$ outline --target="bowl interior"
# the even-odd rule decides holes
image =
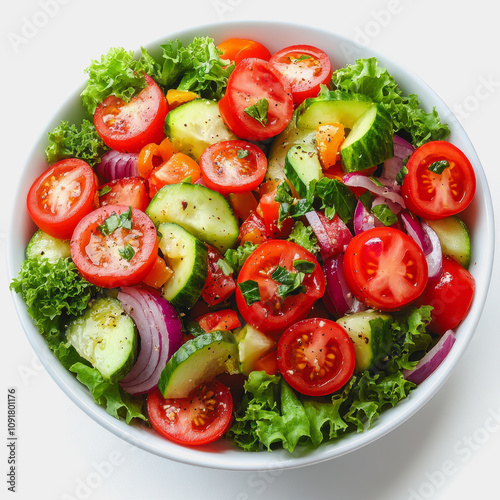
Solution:
[[[417,93],[424,109],[429,111],[435,106],[443,121],[448,123],[452,131],[449,140],[464,151],[474,166],[477,178],[477,190],[475,200],[463,215],[471,230],[472,242],[472,262],[470,270],[476,281],[476,293],[470,313],[457,330],[457,340],[452,350],[440,367],[405,400],[379,418],[373,428],[360,434],[349,435],[335,442],[326,443],[315,450],[298,450],[291,455],[285,451],[246,453],[223,441],[202,447],[188,448],[170,442],[144,427],[129,426],[107,414],[104,409],[94,404],[92,396],[54,357],[32,323],[20,298],[13,293],[13,299],[21,322],[32,347],[51,376],[72,401],[98,423],[126,441],[159,456],[189,464],[232,470],[264,470],[288,468],[311,464],[338,457],[376,440],[406,420],[427,402],[439,389],[464,352],[474,333],[485,301],[492,269],[494,244],[494,232],[492,202],[484,172],[476,153],[464,130],[445,103],[424,83],[409,70],[370,49],[335,34],[307,27],[273,22],[239,22],[208,25],[173,34],[146,46],[153,53],[164,40],[177,38],[188,44],[194,36],[207,35],[213,37],[217,43],[230,37],[255,39],[267,46],[271,53],[287,46],[300,43],[318,46],[328,53],[335,69],[360,58],[375,56],[392,74],[405,93]],[[35,229],[26,211],[25,202],[29,186],[46,167],[44,152],[46,145],[46,132],[58,124],[61,119],[77,122],[82,118],[79,96],[82,89],[78,90],[50,121],[28,158],[19,178],[16,201],[12,211],[8,252],[10,278],[15,277],[22,262],[26,245]]]

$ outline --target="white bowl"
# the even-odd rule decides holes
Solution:
[[[201,447],[185,447],[169,442],[154,432],[141,426],[129,426],[115,419],[94,403],[92,396],[55,358],[34,326],[20,297],[13,293],[13,299],[20,319],[29,341],[47,371],[69,398],[98,423],[126,441],[159,456],[189,464],[229,470],[265,470],[291,468],[320,462],[341,456],[376,440],[395,428],[414,414],[435,395],[463,354],[473,336],[485,302],[491,274],[494,250],[494,228],[492,203],[485,175],[476,153],[464,130],[445,103],[423,82],[409,70],[368,48],[357,45],[353,41],[331,33],[301,26],[271,22],[238,22],[203,26],[170,35],[145,47],[152,50],[165,40],[178,38],[188,44],[194,36],[209,35],[218,43],[229,37],[249,38],[260,41],[272,52],[287,46],[300,43],[318,46],[328,53],[335,67],[340,67],[358,58],[375,56],[392,74],[405,93],[417,93],[425,110],[429,111],[435,106],[442,120],[450,125],[451,134],[448,140],[463,150],[474,166],[477,178],[477,192],[472,204],[463,215],[472,233],[472,262],[470,270],[476,281],[475,297],[469,314],[457,330],[457,340],[452,350],[440,367],[405,400],[381,415],[372,428],[362,433],[348,435],[337,441],[326,443],[314,451],[297,449],[292,455],[283,450],[271,452],[244,452],[225,441]],[[46,168],[44,153],[47,135],[44,131],[19,175],[19,184],[10,228],[8,253],[10,278],[15,277],[24,258],[25,247],[35,229],[26,211],[25,200],[31,182]],[[48,125],[48,131],[58,124],[61,119],[76,121],[82,117],[79,96],[83,86],[60,110]],[[102,53],[106,52],[109,47],[102,47]]]

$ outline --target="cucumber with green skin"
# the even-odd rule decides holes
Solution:
[[[42,258],[47,259],[51,262],[55,262],[62,258],[68,258],[71,256],[69,240],[61,240],[53,237],[38,229],[31,238],[26,249],[26,256],[28,259],[37,258],[41,259]]]
[[[193,235],[224,253],[227,249],[233,247],[239,235],[239,228],[237,220],[227,200],[220,194],[200,184],[181,183],[163,186],[155,195],[146,209],[146,213],[157,226],[164,222],[173,222],[181,226]]]
[[[373,310],[368,310],[344,316],[336,321],[341,325],[349,335],[354,344],[356,360],[355,371],[362,372],[377,365],[386,357],[392,344],[391,332],[390,327],[392,323],[392,316]]]
[[[294,145],[289,149],[285,159],[285,172],[286,176],[301,198],[306,198],[310,182],[314,180],[317,181],[323,177],[322,167],[315,147],[304,144],[302,145]]]
[[[316,129],[297,128],[296,123],[296,119],[292,118],[284,131],[275,137],[270,147],[268,158],[268,166],[265,178],[266,181],[272,180],[278,182],[286,180],[286,176],[284,170],[286,156],[290,148],[295,145],[304,144],[311,146],[315,146],[316,142]]]
[[[134,322],[124,311],[119,300],[111,297],[102,297],[93,302],[82,316],[75,319],[68,326],[66,332],[66,339],[73,346],[80,356],[90,362],[93,367],[97,369],[106,381],[114,383],[123,378],[130,370],[135,362],[137,347],[137,334]]]
[[[158,226],[158,231],[161,235],[159,247],[168,266],[173,270],[173,274],[163,287],[162,292],[163,297],[175,307],[182,310],[191,308],[199,298],[206,281],[208,273],[208,265],[207,261],[208,253],[206,245],[200,240],[180,226],[174,223],[163,223]]]
[[[172,110],[167,114],[165,122],[165,133],[172,143],[175,150],[187,154],[198,162],[201,155],[206,148],[211,145],[218,142],[238,139],[227,127],[224,123],[220,115],[218,105],[216,101],[205,99],[196,99],[183,104]]]
[[[451,216],[446,218],[437,220],[426,220],[427,224],[435,231],[440,241],[443,254],[451,257],[458,261],[465,269],[469,269],[471,258],[471,243],[469,230],[465,222],[456,216]]]
[[[164,398],[185,398],[197,387],[212,380],[218,375],[225,372],[232,374],[239,373],[238,367],[239,361],[237,344],[233,334],[226,331],[217,331],[206,333],[189,340],[176,351],[167,363],[159,379],[158,387]]]
[[[393,126],[390,114],[382,105],[374,103],[363,95],[348,95],[337,91],[333,91],[314,98],[306,99],[298,109],[297,118],[297,127],[315,130],[320,124],[335,123],[342,123],[349,132],[340,147],[340,151],[343,167],[346,172],[360,171],[378,164],[394,156],[393,143]]]

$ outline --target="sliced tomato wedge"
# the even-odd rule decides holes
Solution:
[[[298,244],[283,240],[267,240],[254,250],[244,263],[238,276],[236,294],[236,300],[239,311],[245,321],[260,331],[267,334],[276,334],[280,333],[297,321],[306,317],[310,309],[317,299],[323,296],[325,289],[325,280],[321,267],[314,256]],[[312,267],[311,271],[303,275],[299,285],[294,291],[287,293],[282,287],[285,280],[274,273],[280,268],[290,273],[289,279],[296,279],[299,265],[296,261],[308,261]],[[253,294],[248,292],[249,288],[254,288]],[[287,272],[282,272],[283,277]]]
[[[147,407],[149,419],[154,429],[161,435],[174,442],[185,445],[202,445],[216,441],[225,434],[231,424],[233,403],[230,391],[226,386],[217,380],[213,381],[196,389],[186,398],[179,398],[165,399],[158,390],[149,394],[147,400]]]
[[[100,186],[99,191],[99,200],[100,206],[113,205],[117,204],[131,206],[140,210],[145,211],[150,201],[147,184],[144,179],[138,176],[133,177],[119,178]]]
[[[220,267],[218,263],[223,257],[219,251],[207,244],[208,254],[208,273],[206,282],[201,294],[202,298],[210,307],[223,302],[229,298],[233,293],[235,291],[236,285],[232,275],[226,275]]]
[[[74,229],[81,218],[88,214],[98,205],[97,198],[97,184],[96,177],[91,167],[84,161],[77,159],[66,159],[56,163],[35,180],[30,189],[27,198],[27,209],[35,224],[43,231],[53,237],[65,240],[70,239]]]
[[[237,66],[243,59],[250,58],[256,58],[268,61],[272,55],[265,46],[258,42],[253,40],[237,38],[231,38],[225,40],[216,47],[222,52],[220,55],[221,59],[227,59],[234,62]]]
[[[164,138],[164,122],[168,109],[167,101],[160,88],[149,75],[145,75],[147,86],[127,103],[113,94],[106,98],[97,108],[94,114],[94,122],[97,132],[107,146],[118,151],[131,152],[139,152],[141,148],[150,143],[158,143]]]
[[[209,188],[224,194],[233,193],[248,192],[256,188],[264,179],[267,169],[267,159],[264,153],[260,148],[249,142],[237,140],[219,142],[207,147],[200,158],[200,165],[204,181]]]
[[[417,305],[431,305],[433,308],[431,315],[432,321],[428,326],[429,330],[438,335],[443,335],[447,330],[456,328],[466,316],[472,304],[475,290],[475,281],[472,275],[456,261],[452,257],[443,256],[443,270],[441,275],[437,281],[430,283],[416,302]]]
[[[289,84],[278,71],[271,67],[268,62],[260,59],[249,58],[241,61],[229,77],[225,95],[219,102],[219,111],[225,123],[235,135],[242,139],[251,141],[266,140],[280,133],[287,125],[293,115],[293,101]]]
[[[274,350],[259,358],[256,362],[254,366],[254,371],[265,371],[269,375],[276,375],[279,370],[277,360],[277,350]]]
[[[138,284],[146,277],[155,263],[158,252],[157,231],[151,219],[143,212],[137,209],[122,205],[107,205],[91,212],[79,222],[74,231],[70,243],[71,257],[79,271],[88,281],[104,288],[113,288]]]
[[[241,326],[240,320],[236,311],[232,309],[225,309],[207,313],[195,319],[195,320],[205,332],[211,332],[219,330],[232,330]]]
[[[294,102],[296,106],[303,102],[304,99],[317,96],[319,92],[321,84],[329,84],[332,73],[331,63],[327,54],[323,51],[316,47],[308,45],[295,45],[283,49],[275,53],[269,61],[270,65],[283,74],[286,79],[290,84]]]
[[[300,321],[286,330],[280,338],[277,350],[277,363],[280,371],[285,380],[295,389],[302,394],[313,396],[322,396],[333,393],[343,387],[353,375],[355,364],[355,353],[354,344],[345,330],[337,323],[328,319],[313,318]]]
[[[432,220],[445,218],[460,212],[470,204],[474,196],[476,185],[476,180],[473,168],[470,162],[463,152],[455,146],[445,141],[431,141],[419,147],[411,156],[407,163],[408,172],[404,179],[402,187],[402,193],[408,208],[417,215],[423,218]]]
[[[410,303],[419,297],[427,284],[428,276],[427,264],[423,252],[413,239],[398,229],[387,227],[379,227],[365,231],[354,237],[349,244],[344,255],[343,269],[346,281],[352,293],[361,301],[372,307],[385,311],[397,310]]]
[[[250,214],[240,226],[239,237],[240,244],[242,245],[247,242],[251,242],[253,244],[259,244],[264,242],[267,238],[266,224],[261,216],[255,212],[251,212]]]

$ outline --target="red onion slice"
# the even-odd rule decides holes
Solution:
[[[103,154],[100,161],[96,166],[96,172],[100,178],[107,182],[120,178],[137,176],[139,175],[138,166],[139,153],[129,153],[119,152],[115,150],[110,150]]]
[[[393,138],[394,152],[394,156],[399,158],[403,160],[412,154],[416,149],[407,141],[403,139],[398,135],[394,135]]]
[[[347,186],[354,187],[360,187],[368,190],[374,194],[381,196],[401,206],[402,208],[406,208],[406,206],[403,197],[389,187],[383,185],[381,186],[377,184],[367,176],[355,173],[350,173],[343,176],[343,181]]]
[[[431,251],[426,255],[426,259],[428,267],[428,275],[430,281],[438,279],[441,275],[443,270],[442,252],[441,243],[438,236],[432,228],[424,221],[422,223],[422,228],[425,233],[429,239],[431,244]]]
[[[354,231],[356,235],[373,228],[378,226],[383,225],[377,218],[366,209],[362,202],[358,200],[355,210],[353,219],[353,223]]]
[[[427,233],[424,230],[420,222],[409,213],[407,212],[401,212],[401,220],[402,220],[407,233],[421,248],[426,257],[432,250],[432,244]]]
[[[131,316],[135,322],[141,338],[141,350],[136,363],[129,374],[120,383],[121,387],[131,394],[141,394],[149,392],[156,387],[162,371],[171,355],[182,345],[183,338],[181,322],[175,309],[163,298],[145,289],[134,287],[123,287],[122,291],[118,294],[118,298],[126,303],[130,301],[139,305],[143,314],[132,315],[137,311],[132,312]],[[147,358],[147,363],[143,370],[135,369],[137,363],[141,360],[141,366],[144,366],[143,358]],[[148,331],[152,331],[153,341],[149,350],[148,346]],[[146,347],[144,355],[141,359],[142,347]],[[144,346],[143,341],[147,344]]]
[[[323,265],[323,269],[326,279],[326,292],[323,301],[331,313],[340,317],[344,316],[347,312],[357,312],[365,310],[366,306],[355,298],[351,292],[346,282],[343,270],[343,255],[330,258],[324,261]]]
[[[418,363],[412,370],[403,370],[403,374],[406,380],[408,380],[416,384],[419,384],[424,381],[427,377],[433,373],[446,357],[451,349],[456,339],[456,334],[451,330],[447,330],[443,335],[438,342]]]

